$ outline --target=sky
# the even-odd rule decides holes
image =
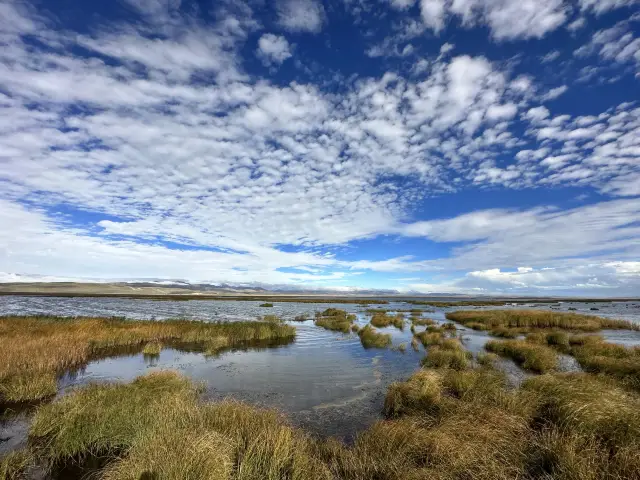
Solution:
[[[618,297],[640,295],[640,2],[636,0],[216,0],[129,0],[94,2],[71,0],[0,1],[0,281],[172,279],[199,282],[340,290],[385,289],[403,292]]]

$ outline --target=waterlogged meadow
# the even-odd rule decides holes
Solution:
[[[6,317],[0,319],[0,399],[4,418],[0,426],[0,478],[205,479],[556,479],[640,478],[640,330],[640,304],[597,304],[598,316],[593,315],[594,304],[551,304],[523,306],[427,304],[322,304],[285,302],[264,308],[264,302],[166,302],[120,299],[45,298],[0,298]]]

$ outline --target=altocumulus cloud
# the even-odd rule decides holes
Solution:
[[[576,72],[593,67],[594,86],[624,77],[634,83],[637,41],[631,32],[635,17],[602,25],[603,12],[628,12],[634,2],[439,0],[384,0],[374,8],[365,2],[279,1],[265,6],[230,2],[207,7],[174,0],[126,0],[117,15],[88,14],[96,23],[86,28],[27,2],[8,1],[0,4],[0,225],[0,271],[68,278],[185,278],[196,281],[306,285],[337,288],[397,286],[396,275],[405,290],[631,295],[640,287],[640,166],[640,110],[632,94],[585,111],[568,103],[580,75],[541,80],[536,69],[527,72],[520,57],[498,60],[489,47],[571,33],[561,27],[587,15],[594,28],[574,37],[576,55],[562,64],[562,55],[534,53],[540,65]],[[471,53],[444,41],[448,31],[487,32],[487,52]],[[341,34],[347,18],[359,40],[349,46]],[[437,212],[444,199],[457,207]],[[551,201],[545,192],[561,192]],[[574,201],[581,193],[592,201]]]

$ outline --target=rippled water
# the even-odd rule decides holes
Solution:
[[[294,423],[322,435],[335,435],[349,439],[378,419],[387,385],[394,381],[406,378],[417,369],[425,351],[415,352],[410,348],[411,335],[408,325],[403,332],[391,327],[380,330],[393,335],[393,345],[407,344],[406,353],[387,349],[364,349],[357,335],[332,332],[315,326],[312,321],[295,324],[297,330],[296,341],[288,345],[268,349],[228,352],[215,358],[169,349],[163,350],[158,358],[146,358],[141,354],[106,359],[90,363],[84,370],[61,380],[62,390],[92,381],[129,380],[154,369],[176,369],[206,384],[206,397],[214,399],[231,397],[264,406],[276,407],[287,413]],[[56,298],[7,296],[0,298],[0,314],[9,315],[44,314],[68,316],[122,316],[134,319],[154,319],[181,318],[228,321],[254,319],[261,315],[276,314],[288,321],[301,314],[313,316],[314,312],[330,307],[340,308],[357,314],[360,326],[368,323],[365,307],[351,304],[276,303],[273,308],[261,308],[258,301],[160,301],[113,298]],[[640,303],[615,303],[534,305],[519,308],[536,308],[566,310],[574,307],[577,313],[586,313],[640,322]],[[24,436],[25,418],[11,421],[0,428],[0,438],[9,439],[0,445],[0,451],[14,447]],[[460,328],[466,348],[475,353],[481,351],[488,337],[486,333]],[[606,331],[605,335],[609,340],[625,344],[640,344],[640,332]],[[528,375],[506,359],[501,365],[516,384]],[[444,322],[447,309],[434,309],[423,307],[435,321]],[[406,303],[379,306],[388,310],[417,308]],[[569,359],[561,364],[565,370],[576,369],[575,363]]]

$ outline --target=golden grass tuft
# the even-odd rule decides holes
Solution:
[[[390,315],[386,313],[374,313],[370,321],[371,325],[378,328],[384,328],[392,325],[396,328],[400,330],[404,330],[404,318],[403,314],[399,313],[395,315]]]
[[[617,329],[640,330],[640,325],[628,321],[614,320],[594,316],[563,312],[536,310],[477,310],[473,311],[455,311],[446,313],[447,319],[457,322],[474,329],[490,329],[498,327],[544,329],[557,328],[561,329],[585,331],[589,332],[604,329]]]
[[[412,325],[417,326],[426,326],[435,325],[435,321],[429,318],[423,318],[411,316],[411,321]]]
[[[338,331],[345,333],[349,333],[353,323],[356,319],[356,316],[352,314],[348,314],[346,311],[334,308],[329,308],[324,311],[316,314],[315,324],[320,327],[327,329],[327,330]]]
[[[432,346],[427,351],[426,356],[422,359],[421,363],[424,367],[437,368],[450,368],[456,370],[465,370],[469,365],[469,360],[472,355],[471,353],[460,349],[450,349],[443,346]]]
[[[536,344],[530,342],[519,340],[496,341],[492,340],[485,345],[485,349],[496,354],[513,359],[517,363],[525,369],[540,373],[544,373],[556,368],[558,363],[557,354],[551,349],[545,346]]]
[[[363,347],[367,349],[372,348],[385,348],[391,345],[392,341],[390,334],[383,334],[378,332],[370,325],[366,325],[365,327],[359,330],[358,334],[360,338]]]
[[[163,347],[161,343],[157,342],[150,342],[145,345],[142,351],[143,355],[155,356],[159,355],[161,352]]]

